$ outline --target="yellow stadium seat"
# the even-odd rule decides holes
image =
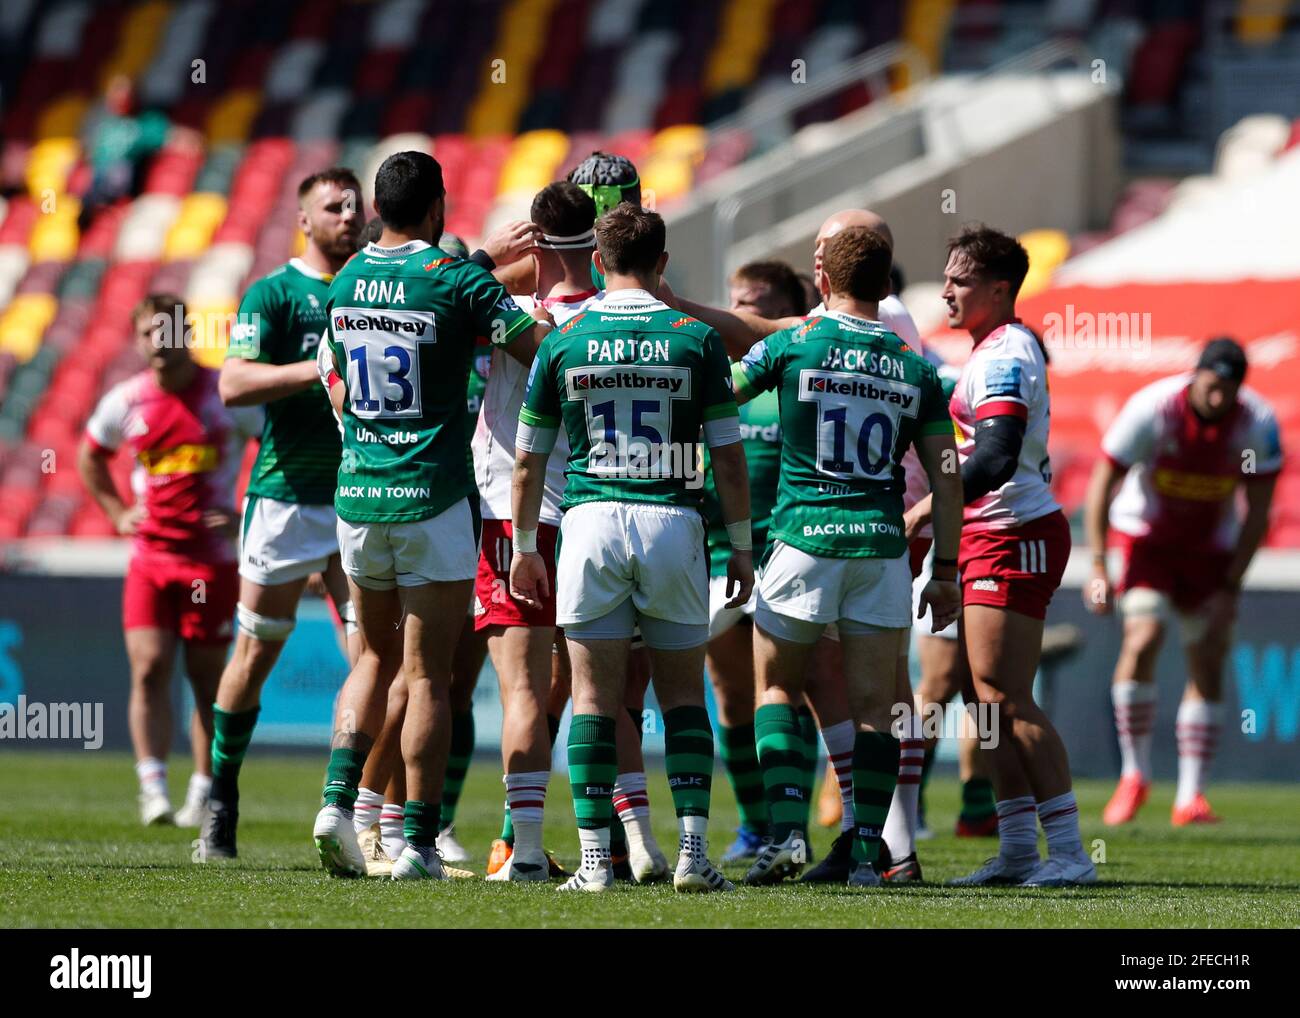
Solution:
[[[25,177],[29,194],[38,205],[51,196],[64,194],[68,177],[76,164],[80,149],[78,142],[73,137],[44,138],[35,144],[28,156]]]
[[[85,97],[77,93],[68,93],[51,103],[39,116],[36,128],[36,137],[42,139],[74,139],[80,134],[85,114],[89,104]]]
[[[130,10],[122,24],[117,50],[105,63],[100,75],[101,85],[105,85],[114,75],[125,75],[134,79],[147,68],[157,49],[167,22],[171,14],[171,4],[157,0],[152,0]]]
[[[1235,30],[1237,37],[1241,42],[1254,45],[1266,45],[1277,41],[1285,26],[1287,9],[1291,6],[1287,0],[1239,0],[1237,7],[1235,21]]]
[[[653,192],[655,206],[689,192],[693,179],[693,174],[690,160],[679,156],[668,156],[652,154],[640,167],[643,196]]]
[[[513,0],[502,12],[498,21],[498,37],[483,67],[482,83],[466,119],[466,133],[473,138],[515,133],[522,112],[530,98],[529,89],[533,68],[541,53],[556,0]],[[505,80],[501,81],[497,73],[504,69]]]
[[[731,0],[721,17],[721,30],[718,41],[710,54],[705,76],[705,90],[708,95],[749,84],[756,75],[758,62],[768,47],[771,31],[771,20],[774,4],[771,0]]]
[[[193,338],[192,356],[205,367],[219,369],[223,359],[237,311],[237,303],[234,299],[226,301],[195,302],[187,306]]]
[[[71,195],[59,195],[55,198],[51,211],[38,216],[28,241],[29,256],[32,262],[50,261],[67,262],[75,257],[80,241],[77,219],[81,206],[80,199]]]
[[[31,358],[39,347],[44,333],[57,314],[57,300],[53,295],[42,293],[29,293],[14,297],[0,321],[0,351],[11,353],[21,362],[25,362]]]
[[[654,155],[684,157],[693,159],[702,156],[708,145],[709,131],[700,125],[682,124],[664,128],[655,134],[650,143],[650,152]]]
[[[231,90],[221,99],[211,113],[207,123],[207,139],[212,144],[246,142],[250,133],[252,124],[261,106],[261,95],[259,91],[250,89]]]
[[[518,120],[518,107],[506,101],[500,92],[495,90],[504,86],[490,86],[474,101],[467,119],[467,134],[474,139],[496,135],[513,133]]]
[[[227,206],[224,196],[212,193],[194,193],[185,198],[164,242],[163,260],[191,259],[199,257],[207,248],[214,232],[225,218]]]
[[[1030,231],[1020,235],[1018,239],[1029,255],[1030,267],[1020,291],[1020,297],[1028,297],[1047,289],[1050,284],[1055,269],[1069,257],[1070,241],[1065,233],[1059,230],[1043,229]]]
[[[942,50],[955,4],[953,0],[907,0],[903,18],[902,40],[917,49],[932,69],[942,65]],[[899,68],[895,80],[899,88],[904,88],[911,84],[908,69],[904,65]]]
[[[504,194],[519,191],[536,192],[554,179],[556,169],[567,154],[570,146],[569,138],[563,132],[554,130],[537,130],[523,133],[515,139],[502,166],[497,191]]]

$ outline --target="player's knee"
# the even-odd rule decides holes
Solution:
[[[149,691],[156,691],[170,686],[171,669],[166,659],[159,657],[139,663],[132,671],[132,678],[135,685]]]
[[[1200,668],[1192,670],[1189,676],[1189,684],[1196,692],[1202,700],[1212,703],[1219,703],[1222,698],[1222,673],[1213,669]]]
[[[241,602],[236,607],[237,624],[240,632],[251,638],[256,648],[256,643],[268,643],[281,644],[288,639],[296,624],[296,618],[279,618],[261,614],[254,611]],[[258,652],[255,648],[254,655]]]
[[[1141,659],[1152,658],[1159,652],[1164,636],[1164,624],[1158,616],[1140,616],[1126,620],[1124,625],[1122,649],[1125,654]]]
[[[1151,653],[1158,649],[1164,635],[1164,620],[1170,608],[1169,598],[1162,592],[1137,586],[1125,592],[1120,598],[1119,605],[1124,620],[1123,627],[1124,651],[1133,654]]]
[[[355,606],[350,599],[337,604],[337,608],[346,636],[351,637],[359,632]]]

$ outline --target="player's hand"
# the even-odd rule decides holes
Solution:
[[[545,562],[538,552],[514,552],[509,575],[509,592],[513,598],[533,608],[539,608],[544,600],[550,596],[549,585],[546,572]]]
[[[1084,586],[1082,593],[1085,606],[1089,612],[1098,615],[1108,615],[1112,613],[1114,605],[1114,592],[1104,564],[1095,564],[1093,568],[1092,576]]]
[[[914,511],[916,506],[904,513],[903,519],[905,535],[906,540],[909,542],[913,540],[924,526],[927,521]]]
[[[733,549],[728,563],[726,593],[729,599],[724,606],[729,609],[742,606],[748,602],[752,593],[754,584],[754,570],[752,556],[752,551],[742,551]]]
[[[138,503],[126,508],[112,521],[118,533],[124,536],[131,536],[135,534],[139,526],[147,517],[147,511],[143,504]]]
[[[226,537],[235,537],[238,533],[238,521],[235,515],[228,511],[220,509],[210,509],[202,511],[201,518],[203,524],[207,529],[217,531]]]
[[[957,620],[961,609],[961,596],[959,584],[952,580],[939,580],[931,578],[923,589],[919,600],[917,618],[923,618],[928,607],[932,621],[931,633],[938,633]]]
[[[1219,589],[1207,599],[1203,610],[1208,633],[1224,634],[1232,626],[1236,619],[1238,592],[1234,589]]]
[[[507,265],[521,258],[535,247],[542,234],[541,229],[529,221],[515,220],[502,225],[486,237],[481,244],[482,248],[497,266]]]

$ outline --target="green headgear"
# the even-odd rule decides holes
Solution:
[[[631,200],[634,195],[639,195],[640,183],[637,170],[630,160],[623,156],[595,151],[569,174],[568,179],[593,199],[598,217],[625,200]]]

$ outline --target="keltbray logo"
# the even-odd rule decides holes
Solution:
[[[902,392],[876,384],[868,380],[831,375],[810,374],[808,388],[809,392],[883,401],[898,405],[906,409],[913,407],[916,397],[915,392],[911,393]]]
[[[371,314],[353,312],[353,313],[336,313],[334,320],[334,329],[342,331],[367,331],[400,332],[423,337],[428,327],[428,322],[409,317],[396,318],[381,313]]]
[[[602,372],[580,373],[568,375],[570,394],[593,390],[618,389],[641,389],[663,391],[675,394],[680,392],[685,381],[684,377],[679,374],[671,375],[653,375],[637,371],[606,371]]]

